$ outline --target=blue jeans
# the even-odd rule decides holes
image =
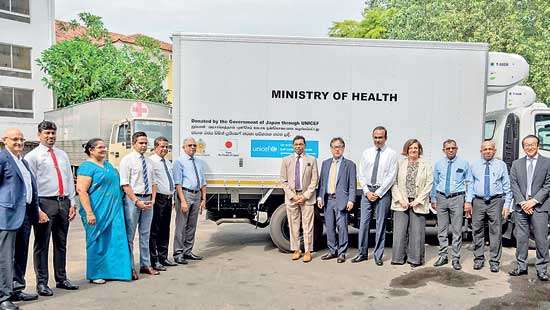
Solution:
[[[133,242],[136,230],[139,225],[139,236],[140,258],[140,267],[151,267],[150,258],[149,245],[150,231],[153,215],[153,209],[146,209],[142,210],[136,207],[134,203],[125,196],[125,204],[124,208],[125,220],[128,243],[130,251],[132,267],[134,263],[133,246]],[[141,200],[148,200],[148,198],[137,198]]]

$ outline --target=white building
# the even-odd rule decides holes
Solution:
[[[0,0],[0,133],[9,127],[16,127],[22,129],[26,139],[37,141],[37,124],[43,120],[44,112],[53,108],[53,97],[52,93],[41,80],[44,76],[35,62],[40,56],[42,51],[48,48],[55,42],[54,19],[54,0]]]

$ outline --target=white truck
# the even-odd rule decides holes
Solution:
[[[489,92],[501,92],[521,81],[528,73],[528,65],[521,56],[489,53],[487,44],[288,37],[195,34],[175,33],[173,37],[174,84],[173,131],[175,155],[180,156],[182,139],[189,135],[195,137],[199,145],[198,155],[205,161],[207,168],[207,217],[218,223],[250,223],[259,227],[269,227],[273,242],[283,251],[289,250],[287,221],[279,181],[281,158],[292,153],[292,138],[299,133],[307,139],[306,152],[320,160],[330,157],[329,140],[340,135],[346,142],[346,157],[358,162],[364,149],[372,145],[371,130],[380,124],[388,128],[388,145],[399,152],[407,138],[418,138],[424,146],[424,157],[433,162],[442,156],[442,142],[451,137],[459,143],[459,155],[471,161],[479,158],[480,142],[484,139],[485,103]],[[359,210],[357,206],[350,216],[352,225],[358,226]],[[316,220],[315,233],[318,237],[322,232],[322,220]]]
[[[58,128],[56,145],[67,153],[73,166],[78,167],[82,161],[86,160],[82,145],[92,138],[102,138],[108,145],[108,160],[117,168],[122,157],[131,151],[131,136],[134,132],[143,131],[148,135],[149,146],[152,150],[154,139],[159,136],[165,136],[171,142],[172,132],[171,106],[156,103],[124,99],[101,99],[82,103],[50,111],[45,112],[45,119],[55,122]]]

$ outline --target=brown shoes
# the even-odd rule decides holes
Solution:
[[[132,280],[138,280],[139,278],[138,274],[137,273],[133,268],[132,271]]]
[[[310,262],[312,260],[312,256],[310,252],[308,251],[306,251],[303,257],[303,262],[306,263]]]
[[[155,270],[149,266],[147,267],[141,267],[140,269],[140,273],[152,275],[159,275],[159,271]]]
[[[300,259],[301,255],[302,257],[302,252],[300,250],[296,250],[296,252],[295,250],[292,256],[292,260],[296,260]]]

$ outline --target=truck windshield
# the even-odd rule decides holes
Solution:
[[[172,123],[169,121],[145,120],[135,120],[134,127],[134,132],[141,131],[145,132],[147,134],[149,147],[152,148],[155,138],[162,136],[166,137],[171,144],[172,142]]]
[[[550,151],[550,114],[539,114],[535,116],[535,134],[539,137],[540,141],[540,149]]]

